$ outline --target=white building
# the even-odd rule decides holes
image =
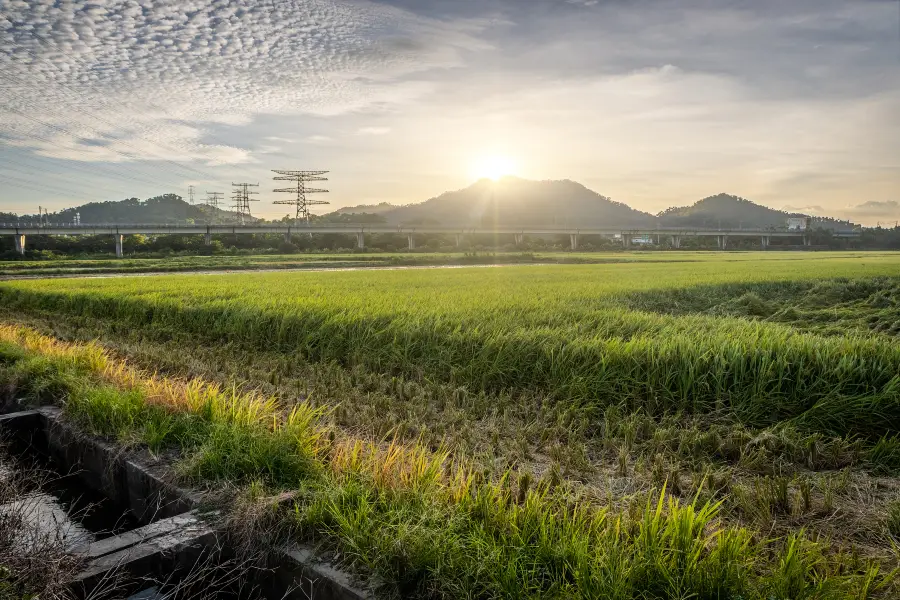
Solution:
[[[799,217],[797,218],[789,218],[787,221],[787,226],[788,230],[800,231],[804,231],[810,228],[810,217]]]

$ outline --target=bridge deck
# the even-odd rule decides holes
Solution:
[[[809,232],[800,230],[723,229],[689,228],[631,228],[627,227],[579,228],[536,227],[532,226],[484,228],[449,226],[394,226],[373,224],[319,225],[177,225],[155,224],[90,224],[74,225],[0,224],[0,235],[119,235],[139,234],[154,235],[177,234],[213,235],[230,234],[279,234],[283,235],[313,233],[326,234],[393,233],[402,234],[523,235],[618,235],[635,236],[656,235],[694,237],[699,236],[748,236],[793,237],[804,236]],[[861,234],[856,231],[836,231],[831,234],[837,237],[856,238]]]

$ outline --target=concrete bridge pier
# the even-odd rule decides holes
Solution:
[[[675,249],[680,249],[681,245],[681,236],[673,235],[671,238],[672,243],[672,247]]]
[[[761,246],[763,250],[764,250],[768,249],[769,245],[769,236],[762,236],[761,239]]]
[[[455,234],[455,240],[456,246],[458,249],[461,245],[462,236],[459,232]]]
[[[803,237],[803,244],[808,247],[812,245],[812,241],[810,237],[811,236],[805,235]]]
[[[122,258],[124,253],[123,250],[123,238],[124,238],[123,234],[116,233],[114,234],[116,253],[117,258]]]
[[[208,246],[212,245],[212,240],[211,233],[207,232],[204,236],[204,243],[207,247]]]
[[[365,247],[364,232],[358,232],[357,235],[357,248],[360,249],[364,249]]]
[[[621,235],[623,245],[624,249],[630,247],[630,240],[628,235],[626,232],[622,232]]]
[[[291,243],[292,239],[292,234],[290,229],[288,229],[288,231],[284,233],[284,239],[285,243]]]
[[[518,246],[522,245],[524,241],[524,234],[518,233],[516,234],[515,235],[515,245]]]
[[[578,246],[578,234],[570,234],[570,242],[571,250],[577,250]]]
[[[721,236],[716,236],[718,237],[719,247],[720,250],[724,250],[727,249],[727,236],[725,235],[719,235]]]
[[[408,249],[410,250],[414,250],[415,248],[415,243],[414,234],[410,233],[408,235]]]
[[[18,254],[24,255],[25,251],[25,234],[14,234],[15,244],[15,249]]]

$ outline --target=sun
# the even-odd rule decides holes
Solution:
[[[488,178],[496,181],[505,176],[516,174],[517,164],[511,157],[502,155],[491,155],[481,157],[473,162],[472,173],[476,179],[481,179]]]

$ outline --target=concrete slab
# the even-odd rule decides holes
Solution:
[[[205,550],[216,545],[216,534],[211,526],[192,516],[178,527],[132,545],[99,556],[90,561],[86,569],[75,578],[73,586],[79,593],[88,596],[93,589],[116,573],[127,574],[134,578],[153,576],[164,580],[177,571],[190,569],[199,559]]]
[[[17,517],[22,526],[17,532],[13,544],[23,548],[44,546],[48,541],[58,541],[68,552],[79,553],[86,551],[95,539],[94,535],[78,523],[72,520],[54,497],[44,493],[35,493],[0,505],[0,515]]]
[[[183,528],[196,526],[199,517],[194,513],[188,513],[160,520],[150,524],[124,533],[116,536],[93,542],[85,552],[86,557],[96,558],[124,550],[138,544],[146,542],[162,536],[171,534]]]
[[[320,600],[374,600],[375,596],[370,592],[355,585],[350,575],[318,557],[314,549],[308,546],[297,545],[281,549],[278,559],[279,564],[272,576],[267,591],[269,597],[290,600],[306,600],[311,597]]]

